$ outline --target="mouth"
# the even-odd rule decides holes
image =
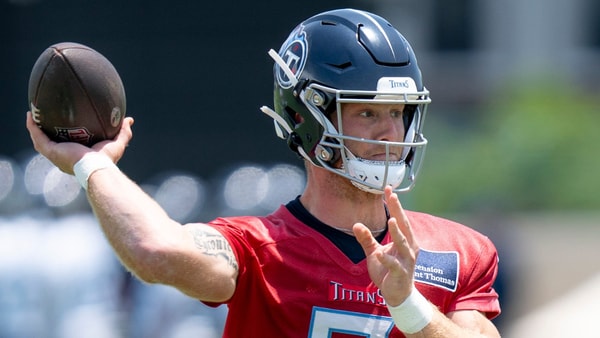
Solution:
[[[381,158],[377,157],[371,157],[367,159],[368,158],[357,157],[358,161],[366,163],[382,165],[386,163],[386,159],[385,154]],[[390,156],[391,157],[387,160],[388,165],[399,165],[404,163],[405,162],[401,160],[396,157]]]
[[[380,153],[368,154],[367,156],[361,157],[361,160],[379,162],[385,162],[386,160],[390,162],[397,162],[401,161],[400,159],[400,155],[394,152],[390,153],[389,152],[389,156],[384,152],[385,153]]]

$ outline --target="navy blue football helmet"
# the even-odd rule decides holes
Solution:
[[[278,53],[272,50],[268,52],[274,60],[274,109],[262,107],[262,111],[273,118],[277,135],[286,140],[291,149],[314,164],[350,179],[359,188],[374,193],[382,193],[386,185],[392,185],[396,192],[408,191],[414,184],[427,142],[422,133],[423,122],[427,106],[430,102],[429,93],[423,85],[421,73],[414,53],[408,42],[391,24],[381,17],[368,12],[352,9],[339,9],[318,14],[304,21],[293,30],[281,47]],[[355,102],[404,104],[405,126],[406,133],[404,142],[393,142],[361,139],[343,134],[341,122],[341,104]],[[383,144],[386,150],[386,160],[376,161],[360,158],[351,153],[343,144],[347,140]],[[391,147],[402,147],[402,160],[391,160],[389,156]],[[338,122],[336,129],[332,121]]]

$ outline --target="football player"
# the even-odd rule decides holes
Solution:
[[[427,214],[403,210],[397,194],[412,189],[427,142],[422,130],[429,99],[414,52],[405,38],[381,16],[351,8],[322,12],[298,24],[277,52],[268,52],[274,61],[274,106],[260,109],[274,120],[275,131],[305,163],[307,183],[303,194],[266,216],[226,217],[204,223],[178,224],[115,166],[131,137],[132,118],[126,118],[119,136],[89,148],[73,143],[53,143],[36,127],[28,113],[28,127],[36,149],[67,173],[73,173],[87,190],[88,199],[106,235],[125,267],[145,282],[172,285],[188,295],[213,306],[228,305],[228,315],[224,335],[228,337],[496,337],[500,335],[491,320],[500,313],[498,295],[493,288],[499,262],[496,249],[487,237],[461,224]]]

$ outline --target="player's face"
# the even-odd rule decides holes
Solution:
[[[380,141],[401,142],[404,140],[405,128],[403,116],[404,104],[378,104],[356,103],[348,103],[342,105],[342,131],[334,120],[337,129],[345,135],[361,138]],[[351,152],[358,157],[371,160],[382,161],[386,160],[386,151],[383,145],[372,144],[361,142],[346,140],[344,143]],[[402,147],[392,147],[390,150],[390,160],[395,161],[401,160]]]

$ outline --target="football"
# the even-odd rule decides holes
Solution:
[[[30,75],[28,87],[28,99],[34,122],[55,142],[76,142],[89,146],[106,139],[112,139],[117,135],[126,112],[126,98],[123,83],[117,71],[108,59],[94,49],[78,43],[62,42],[48,47],[39,57],[35,63]]]

